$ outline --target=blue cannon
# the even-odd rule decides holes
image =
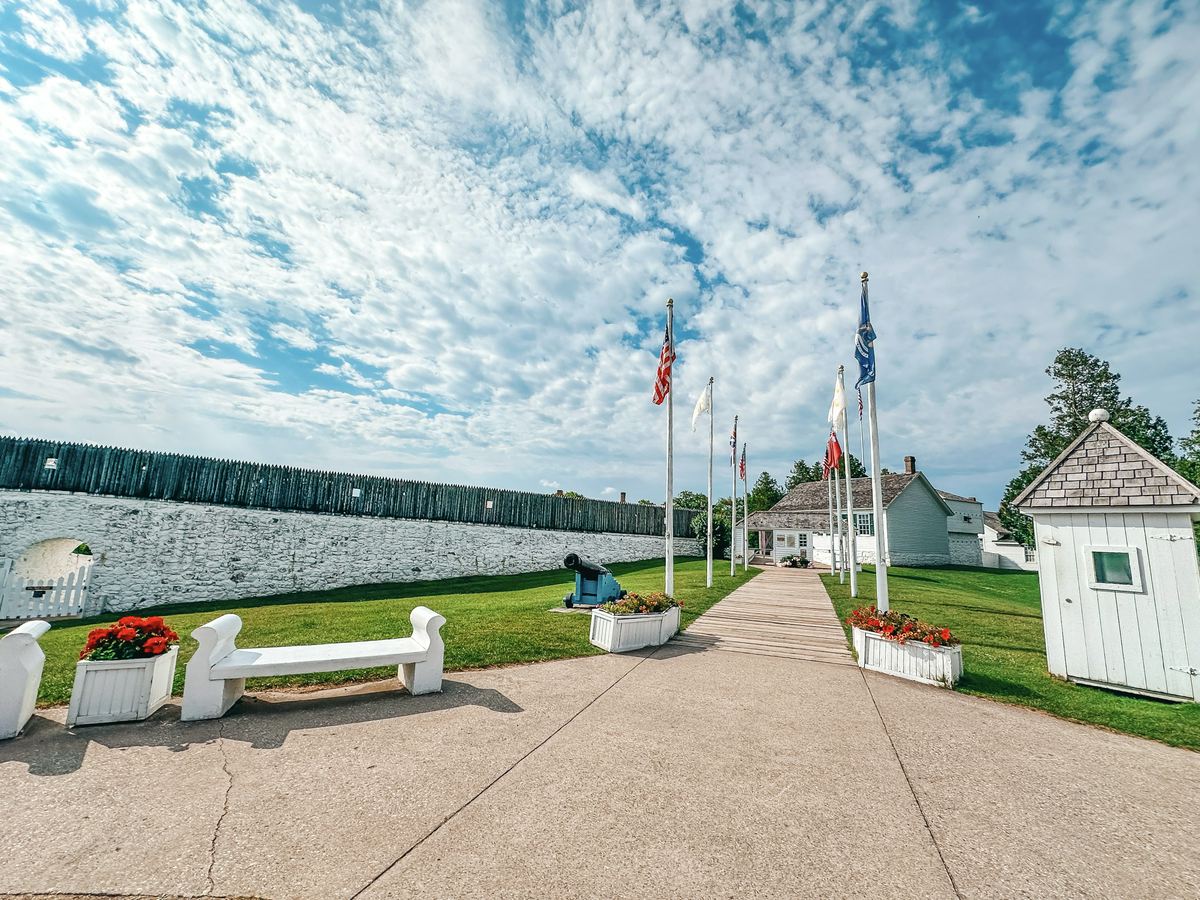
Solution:
[[[564,567],[575,571],[575,592],[564,597],[564,605],[568,608],[579,606],[590,607],[617,600],[625,596],[626,592],[619,584],[610,571],[603,566],[586,560],[575,553],[569,553],[564,560]]]

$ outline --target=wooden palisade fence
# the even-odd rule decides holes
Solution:
[[[539,493],[424,482],[165,453],[13,437],[0,437],[0,489],[60,491],[286,511],[460,522],[561,530],[656,535],[664,534],[664,507],[562,497]],[[675,534],[691,536],[692,511],[675,509]]]

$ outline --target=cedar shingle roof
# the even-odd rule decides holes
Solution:
[[[821,512],[827,514],[827,487],[824,481],[801,483],[791,490],[776,504],[769,512],[798,511]],[[919,474],[890,474],[881,476],[882,497],[885,509]],[[870,477],[852,478],[852,490],[855,509],[869,511],[873,503]],[[843,499],[845,489],[842,485]]]
[[[759,530],[790,529],[825,532],[828,528],[828,511],[821,513],[806,511],[778,511],[772,510],[752,512],[748,519],[750,531]]]
[[[1056,508],[1200,506],[1200,490],[1105,421],[1093,423],[1015,499],[1014,503],[1022,512]]]
[[[985,510],[983,514],[984,522],[985,526],[996,533],[998,541],[1015,541],[1008,528],[1001,520],[998,513]]]
[[[938,489],[937,492],[944,500],[964,502],[978,502],[975,497],[966,497]]]

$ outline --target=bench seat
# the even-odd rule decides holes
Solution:
[[[399,680],[413,695],[441,691],[444,651],[440,630],[445,623],[444,617],[421,605],[409,613],[414,632],[409,638],[262,648],[238,648],[235,642],[243,624],[236,614],[225,614],[191,632],[199,646],[187,665],[181,716],[184,721],[219,718],[243,695],[246,678],[328,672],[396,665]]]
[[[235,650],[211,667],[210,678],[219,679],[258,677],[323,672],[397,665],[424,661],[428,650],[412,638]]]

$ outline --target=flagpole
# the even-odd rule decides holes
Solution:
[[[708,384],[708,400],[710,423],[709,458],[708,463],[708,491],[707,540],[706,583],[710,589],[713,585],[713,466],[714,444],[714,419],[713,398],[714,380],[711,375]]]
[[[835,525],[838,551],[837,555],[838,563],[839,583],[845,583],[845,557],[843,552],[842,531],[842,505],[839,475],[836,466],[833,471],[835,501],[836,505],[836,521]]]
[[[843,406],[841,417],[841,423],[847,446],[847,450],[843,455],[843,460],[846,484],[846,508],[848,553],[850,582],[850,593],[852,598],[858,598],[858,583],[857,530],[854,514],[852,476],[850,465],[850,454],[848,449],[849,439],[848,425]],[[844,397],[844,366],[839,365],[837,375],[838,385]]]
[[[748,473],[749,471],[748,462],[742,477],[743,487],[743,570],[748,572],[748,553],[749,549],[748,534]],[[743,454],[742,459],[745,460],[746,456],[745,445],[743,445]]]
[[[887,573],[885,524],[883,511],[882,492],[879,459],[880,455],[878,433],[875,382],[873,377],[867,384],[868,428],[870,442],[873,512],[876,552],[876,608],[883,613],[889,610],[889,603]],[[860,275],[864,296],[868,289],[868,273],[864,271]]]
[[[669,385],[667,395],[667,434],[665,540],[665,592],[667,596],[674,596],[674,533],[673,510],[673,398],[674,394],[673,385]],[[673,299],[667,299],[667,329],[670,352],[674,356],[673,319]]]
[[[732,493],[731,504],[730,564],[730,576],[734,577],[736,573],[736,556],[734,541],[736,535],[737,479],[737,464],[736,441],[738,416],[735,415],[731,456]]]
[[[827,482],[828,523],[831,559],[830,558],[830,565],[831,572],[835,570],[834,544],[833,491],[833,481],[832,472],[827,468],[824,475]],[[814,549],[814,564],[815,562],[815,547]]]

